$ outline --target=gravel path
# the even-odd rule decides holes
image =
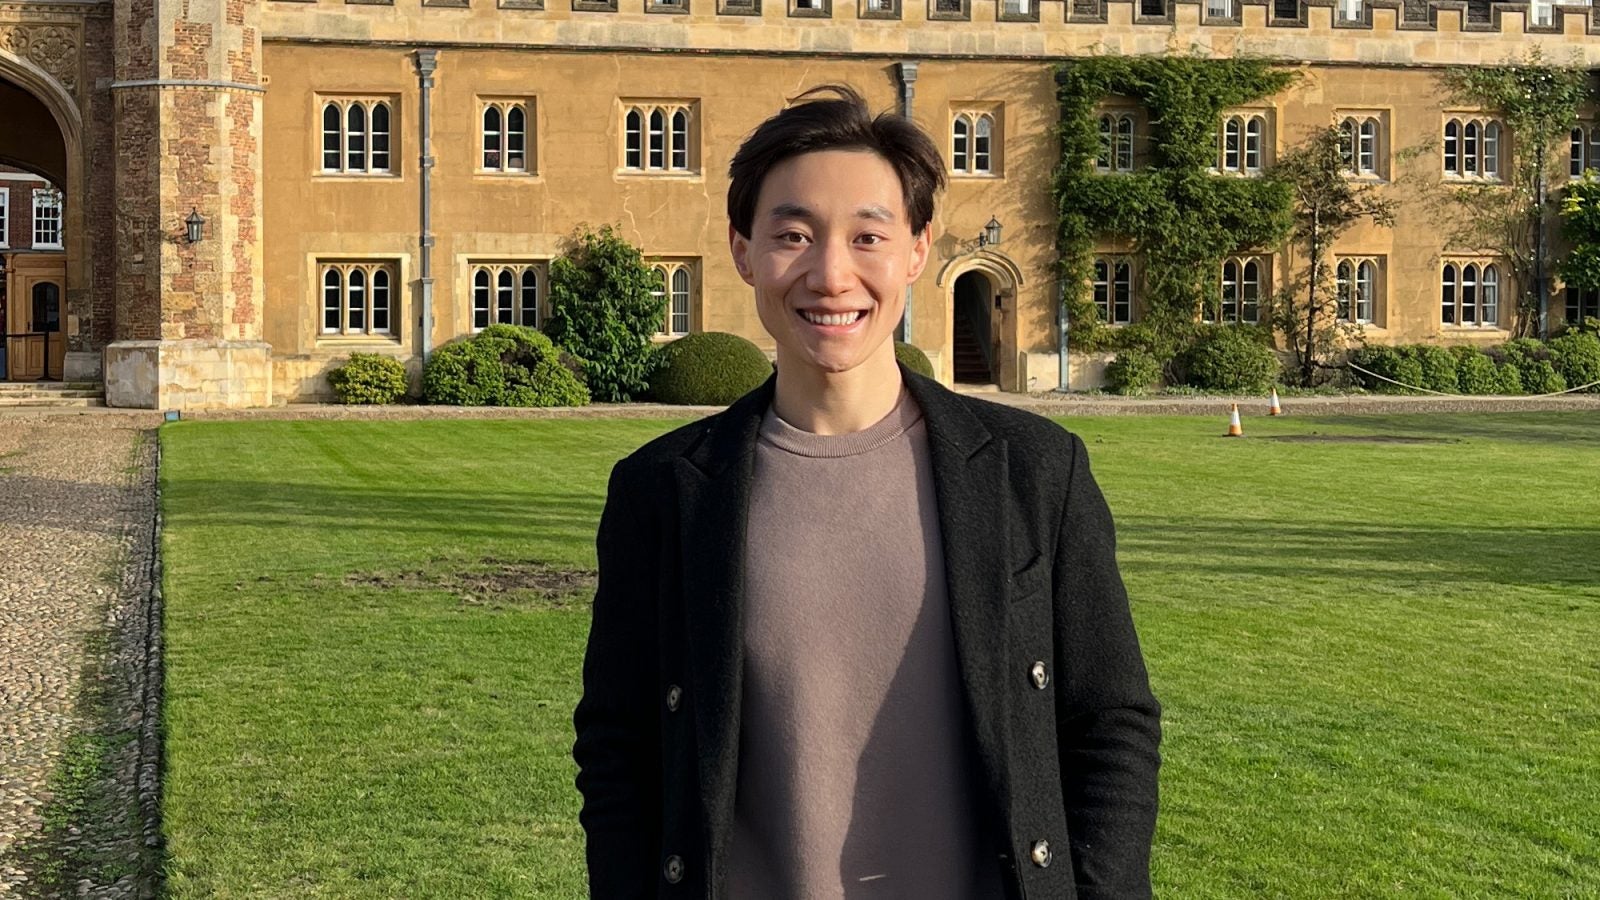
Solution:
[[[0,898],[69,896],[136,897],[149,895],[148,875],[156,852],[154,719],[159,683],[146,677],[153,667],[151,615],[159,612],[152,591],[157,446],[150,416],[8,416],[0,420]]]

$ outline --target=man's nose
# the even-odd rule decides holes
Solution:
[[[813,260],[807,275],[807,287],[811,292],[824,296],[836,296],[847,292],[855,286],[854,264],[848,243],[842,240],[825,240],[815,243],[812,248]]]

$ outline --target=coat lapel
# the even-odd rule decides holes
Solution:
[[[931,380],[907,372],[907,386],[922,409],[927,426],[959,673],[989,797],[1003,809],[1009,802],[1008,766],[1005,755],[1003,698],[1007,695],[1004,660],[1010,530],[1003,519],[1007,482],[1006,441],[992,435],[959,397]]]
[[[715,419],[704,437],[676,461],[685,614],[689,644],[691,702],[697,745],[702,813],[709,829],[708,846],[712,860],[723,860],[732,826],[737,778],[743,656],[743,606],[745,539],[756,441],[761,421],[771,401],[774,383],[771,378],[761,387],[744,397]]]

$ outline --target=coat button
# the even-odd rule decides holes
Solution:
[[[1031,848],[1030,857],[1033,863],[1040,868],[1047,868],[1050,864],[1053,857],[1048,842],[1044,840],[1039,840],[1034,843]]]
[[[1046,665],[1043,661],[1035,661],[1030,668],[1030,675],[1034,686],[1038,689],[1043,690],[1049,685],[1049,674]]]
[[[677,712],[681,705],[683,691],[678,685],[669,685],[666,695],[666,702],[669,712]]]
[[[677,855],[670,855],[665,859],[664,870],[664,876],[667,882],[673,884],[677,884],[682,880],[684,872],[684,864],[682,858]]]

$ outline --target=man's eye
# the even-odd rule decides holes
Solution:
[[[797,232],[786,232],[778,235],[778,241],[786,243],[800,243],[808,239],[804,234]]]
[[[883,237],[875,234],[864,234],[858,237],[858,240],[870,244],[877,244],[883,242]]]

